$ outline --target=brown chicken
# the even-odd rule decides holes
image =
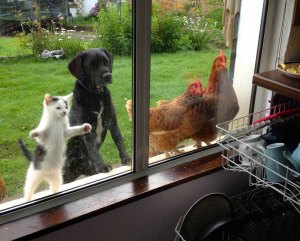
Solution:
[[[0,175],[0,202],[4,199],[6,191],[5,184]]]
[[[207,121],[214,117],[214,107],[215,97],[211,95],[203,96],[201,84],[199,80],[197,80],[190,84],[186,92],[182,95],[177,97],[172,100],[163,100],[158,102],[156,107],[150,108],[149,127],[149,155],[152,156],[164,152],[168,158],[170,152],[180,153],[177,146],[182,140],[189,138],[194,134],[203,128]],[[126,109],[131,117],[131,100],[128,100],[126,104]]]
[[[228,71],[226,67],[226,57],[221,49],[219,57],[218,55],[213,62],[208,84],[204,91],[203,96],[208,95],[216,97],[215,108],[215,116],[205,124],[204,128],[192,136],[192,139],[196,141],[196,146],[201,148],[201,142],[205,142],[207,144],[216,139],[218,134],[218,131],[216,127],[216,124],[224,122],[231,120],[235,117],[239,110],[239,106],[237,96],[228,76]]]

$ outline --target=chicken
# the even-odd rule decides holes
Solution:
[[[172,100],[162,100],[158,102],[156,107],[150,108],[149,127],[149,149],[150,157],[161,152],[165,153],[168,158],[170,152],[180,153],[177,147],[178,143],[186,139],[191,138],[196,141],[196,146],[201,147],[202,141],[208,144],[217,138],[218,132],[215,124],[224,122],[233,119],[238,112],[239,108],[237,97],[228,77],[228,71],[226,67],[226,57],[222,50],[215,59],[213,63],[207,87],[202,91],[201,82],[197,80],[190,84],[187,91],[182,95],[177,97]],[[131,118],[131,107],[132,103],[129,99],[126,104],[126,108]]]
[[[228,71],[226,67],[226,57],[221,49],[220,55],[216,57],[213,63],[207,87],[204,90],[204,95],[210,95],[216,96],[215,109],[215,117],[210,120],[205,124],[204,128],[192,136],[192,139],[196,141],[196,146],[201,148],[201,143],[202,141],[208,144],[217,138],[218,132],[216,124],[228,121],[235,117],[239,110],[239,106],[237,96],[231,83],[228,75]]]
[[[196,81],[192,82],[188,87],[187,91],[182,95],[177,97],[172,100],[161,100],[157,102],[157,107],[150,108],[149,119],[149,132],[168,131],[174,130],[178,128],[184,119],[180,116],[187,110],[190,110],[190,108],[195,106],[195,102],[196,103],[200,101],[203,93],[202,88],[200,81],[197,78]]]
[[[214,59],[211,70],[207,87],[205,88],[203,92],[206,94],[217,94],[218,87],[217,86],[219,82],[218,78],[217,80],[217,75],[218,71],[222,70],[222,69],[226,68],[226,57],[223,52],[223,50],[220,50],[220,54]]]
[[[125,107],[127,111],[129,118],[130,121],[132,121],[132,100],[130,99],[126,101]]]
[[[4,199],[6,191],[5,184],[0,175],[0,202]]]
[[[215,96],[209,95],[203,96],[201,84],[199,80],[196,80],[188,86],[187,91],[182,95],[177,97],[172,100],[163,100],[158,102],[156,107],[150,108],[149,119],[149,154],[152,156],[164,152],[168,158],[170,152],[180,153],[177,147],[178,143],[190,137],[203,128],[207,121],[213,118],[215,110],[214,109]],[[131,117],[131,107],[132,103],[130,99],[126,103],[126,109]]]

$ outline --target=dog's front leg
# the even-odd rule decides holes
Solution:
[[[123,165],[130,165],[131,163],[131,159],[126,150],[125,147],[122,135],[117,122],[116,115],[114,114],[113,113],[111,123],[109,127],[109,128],[112,138],[118,149],[120,158]],[[114,113],[114,108],[113,111]]]
[[[112,169],[111,165],[106,165],[102,157],[100,156],[98,147],[97,146],[97,138],[95,134],[89,134],[83,137],[84,141],[87,150],[88,156],[90,160],[89,161],[92,168],[91,167],[91,172],[94,172],[92,173],[86,173],[86,175],[92,175],[96,173],[102,172],[108,172],[112,170]]]

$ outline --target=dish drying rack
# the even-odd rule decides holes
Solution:
[[[216,125],[219,130],[219,136],[217,142],[222,148],[222,164],[224,169],[232,171],[245,172],[249,174],[249,186],[269,187],[282,195],[284,201],[290,202],[299,213],[300,213],[300,174],[288,167],[267,156],[260,151],[253,148],[240,139],[251,134],[257,134],[262,135],[268,133],[269,127],[274,124],[287,121],[294,118],[300,119],[300,103],[297,101],[292,101],[287,103],[282,104],[239,118]],[[266,162],[267,159],[276,163],[284,167],[286,175],[283,176],[267,167]],[[269,170],[282,179],[282,182],[276,183],[268,181],[266,175],[266,170]],[[247,154],[239,152],[239,145],[243,145],[249,148]],[[290,180],[286,177],[291,176],[291,173],[299,175],[299,179]],[[241,160],[244,157],[249,158],[250,164],[244,165]]]

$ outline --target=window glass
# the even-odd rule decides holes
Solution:
[[[37,1],[17,1],[8,1],[0,6],[0,26],[1,30],[0,47],[0,129],[0,211],[17,204],[24,203],[24,194],[27,200],[33,200],[58,191],[63,191],[89,182],[96,181],[130,171],[132,166],[131,150],[132,140],[132,123],[124,106],[127,99],[131,99],[132,91],[132,3],[125,1],[96,1],[91,5],[68,5],[66,1],[51,1],[51,6],[44,0]],[[73,96],[68,104],[68,97],[73,91]],[[14,8],[14,12],[6,10]],[[68,121],[71,127],[66,127]]]
[[[133,166],[132,153],[132,120],[134,115],[132,105],[132,35],[132,1],[96,1],[91,5],[91,1],[82,5],[64,1],[51,1],[54,6],[49,6],[41,0],[33,3],[21,2],[7,2],[3,9],[13,8],[17,11],[0,14],[1,37],[0,42],[0,86],[0,196],[1,200],[0,211],[20,203],[24,203],[24,192],[26,180],[31,180],[30,190],[35,190],[34,199],[51,194],[51,190],[55,192],[60,181],[49,187],[49,178],[40,183],[31,178],[43,168],[45,156],[49,153],[53,153],[52,146],[64,153],[62,147],[65,142],[65,165],[59,169],[62,173],[64,183],[58,191],[62,191],[131,171]],[[241,111],[250,109],[247,103],[242,105],[237,101],[243,96],[249,97],[251,90],[237,91],[236,84],[242,81],[235,79],[237,68],[240,74],[244,69],[235,67],[240,5],[241,1],[236,1],[231,5],[224,5],[222,0],[197,1],[181,0],[152,0],[151,35],[151,67],[149,135],[149,164],[206,148],[214,144],[218,134],[215,124],[235,118]],[[54,111],[62,111],[66,106],[65,101],[53,96],[66,96],[73,92],[72,103],[67,111],[70,125],[82,127],[78,136],[72,137],[76,132],[67,132],[65,141],[59,144],[56,129],[51,134],[51,145],[43,146],[44,142],[40,140],[36,149],[36,139],[42,134],[36,128],[44,125],[43,112],[43,102],[50,103],[55,102]],[[37,161],[29,163],[30,154],[21,152],[20,148],[23,144],[32,152]],[[137,172],[147,169],[147,160],[139,160],[135,168]],[[102,79],[108,87],[111,96],[107,96],[107,91],[97,80]],[[54,163],[59,159],[58,150],[51,156]],[[143,131],[140,146],[143,153],[145,140]],[[94,50],[85,52],[93,48],[104,48],[108,51]],[[99,101],[99,95],[104,95],[109,98]],[[143,70],[147,76],[147,60]],[[146,44],[135,52],[144,51]],[[251,82],[250,78],[243,78],[244,82]],[[139,121],[134,128],[140,127]],[[146,16],[141,22],[148,20]],[[88,91],[87,96],[81,94]],[[136,137],[142,133],[135,133]]]
[[[224,6],[224,1],[220,0],[208,1],[195,1],[183,0],[179,1],[159,0],[153,0],[152,13],[151,40],[151,70],[149,139],[149,164],[184,153],[207,147],[215,143],[218,133],[215,125],[232,119],[239,113],[239,105],[237,96],[243,93],[239,93],[233,88],[234,66],[235,60],[234,53],[236,46],[237,31],[239,20],[239,7],[240,1],[231,2],[232,6]]]

